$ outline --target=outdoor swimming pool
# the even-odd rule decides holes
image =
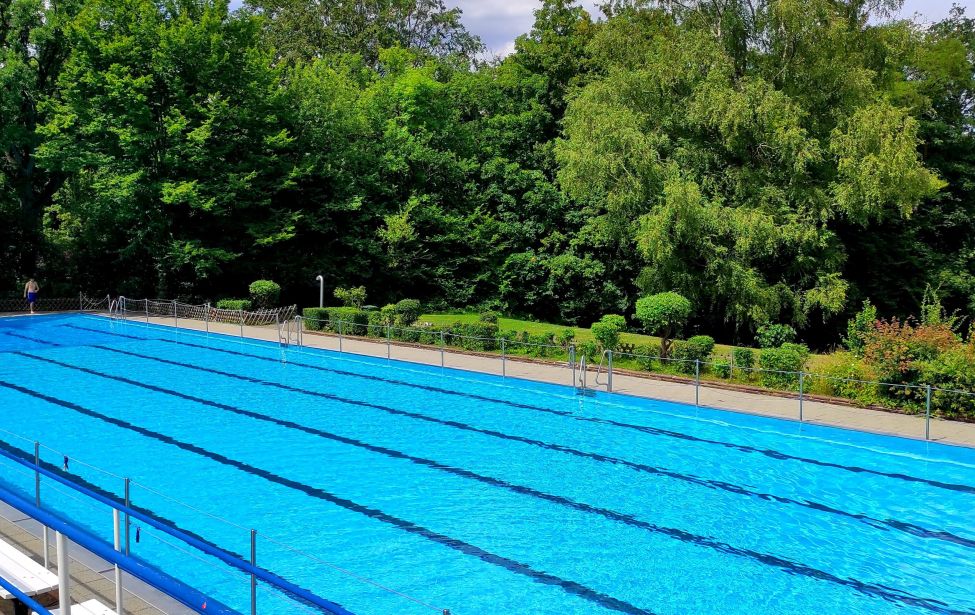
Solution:
[[[431,608],[350,577],[324,561],[457,615],[488,613],[975,613],[975,451],[616,395],[576,396],[571,388],[317,350],[288,351],[286,364],[277,345],[80,315],[0,318],[0,441],[33,456],[33,439],[60,452],[42,451],[43,458],[59,467],[67,454],[72,476],[118,495],[130,476],[133,503],[234,553],[249,554],[249,528],[257,529],[259,564],[359,614],[437,613]],[[144,527],[132,552],[240,611],[248,610],[249,581],[204,558],[190,557]],[[111,513],[45,483],[45,503],[109,539]],[[34,497],[33,473],[0,458],[0,480]],[[302,607],[262,589],[263,613],[302,612]]]

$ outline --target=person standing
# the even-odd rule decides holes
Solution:
[[[24,291],[24,296],[28,301],[30,313],[34,314],[35,305],[36,303],[39,290],[39,286],[35,280],[32,278],[25,284]]]

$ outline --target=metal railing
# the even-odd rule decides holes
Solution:
[[[500,356],[500,375],[508,377],[507,362],[516,355],[520,360],[549,359],[564,361],[571,373],[569,382],[575,389],[589,389],[587,372],[595,369],[594,388],[614,393],[614,375],[639,376],[654,376],[693,386],[693,405],[702,406],[701,389],[732,389],[750,393],[792,398],[797,402],[796,417],[800,422],[808,422],[806,404],[811,401],[858,406],[924,416],[924,439],[931,439],[931,420],[945,413],[938,409],[938,400],[950,398],[966,400],[975,412],[975,392],[944,388],[928,384],[896,383],[846,378],[802,370],[787,371],[735,364],[733,353],[726,359],[712,355],[711,360],[687,359],[609,350],[597,351],[587,357],[578,344],[560,345],[523,341],[506,334],[493,337],[468,336],[437,327],[408,327],[373,324],[335,319],[316,319],[304,317],[305,329],[338,336],[340,352],[344,351],[344,341],[350,337],[385,341],[388,357],[392,356],[391,347],[394,342],[417,346],[433,347],[439,350],[441,366],[445,365],[444,352],[450,347],[463,351]],[[874,389],[875,402],[865,403],[842,393],[843,388],[852,385]]]
[[[258,538],[306,562],[304,570],[325,569],[351,582],[368,585],[388,594],[424,607],[441,615],[449,615],[451,610],[435,606],[299,549],[273,537],[242,526],[217,515],[212,514],[116,473],[68,456],[59,450],[33,441],[33,457],[28,453],[0,439],[0,459],[10,461],[34,475],[34,499],[29,510],[24,510],[24,503],[0,482],[0,500],[41,522],[43,534],[44,568],[50,567],[47,555],[50,542],[48,527],[53,527],[90,551],[164,592],[200,613],[220,612],[212,600],[210,608],[199,609],[208,597],[193,592],[188,601],[182,596],[168,591],[166,582],[160,583],[157,577],[145,578],[144,570],[129,570],[133,528],[136,523],[157,530],[160,535],[157,539],[196,561],[206,557],[247,576],[249,589],[250,613],[254,615],[258,612],[257,583],[262,583],[275,590],[293,606],[311,606],[318,610],[339,615],[352,615],[348,610],[297,585],[257,564]],[[191,512],[248,534],[251,558],[246,559],[228,552],[200,536],[186,533],[137,506],[132,495],[135,487]],[[47,516],[55,512],[42,496],[45,482],[59,493],[95,505],[103,505],[113,511],[113,548],[71,524],[55,527],[46,522]],[[73,480],[67,467],[80,466],[97,474],[100,480],[115,480],[122,484],[118,494],[110,492],[83,479]],[[29,444],[29,438],[1,428],[0,432]],[[43,460],[43,452],[63,461],[63,466]],[[117,597],[121,598],[122,578],[116,575]],[[176,544],[162,539],[162,535],[174,540]],[[142,540],[146,540],[150,534],[143,532]]]

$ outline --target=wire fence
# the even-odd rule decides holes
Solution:
[[[39,297],[34,305],[34,311],[51,313],[56,312],[73,312],[78,311],[87,312],[108,311],[111,300],[109,296],[94,298],[79,293],[77,297]],[[0,302],[0,313],[29,312],[30,306],[26,298],[2,298]]]
[[[301,565],[288,565],[289,569],[312,570],[320,568],[338,577],[340,584],[361,584],[395,599],[410,602],[442,615],[450,615],[450,610],[436,606],[293,546],[268,534],[258,532],[125,477],[123,472],[107,470],[11,431],[0,430],[3,434],[23,443],[16,447],[0,438],[0,459],[20,472],[3,476],[11,486],[17,484],[35,500],[37,506],[72,517],[71,512],[94,507],[102,509],[106,507],[122,512],[114,530],[118,551],[128,557],[136,548],[135,544],[147,538],[162,542],[194,562],[202,562],[230,577],[249,579],[251,614],[257,614],[258,580],[265,589],[274,589],[275,602],[289,604],[288,613],[298,609],[319,613],[324,612],[348,613],[343,609],[322,608],[330,602],[294,585],[267,568],[257,568],[256,550],[259,542],[291,554]],[[159,500],[164,500],[172,512],[174,506],[182,510],[180,526],[192,518],[191,526],[207,520],[221,524],[224,534],[236,534],[249,541],[250,559],[243,559],[199,535],[189,535],[171,525],[172,521],[156,518],[149,511],[160,509]],[[49,538],[45,527],[43,539],[46,554]],[[262,612],[284,612],[266,605]],[[105,483],[104,477],[115,479],[114,487]],[[29,485],[24,479],[31,472],[34,476]],[[53,493],[65,499],[52,498]],[[102,518],[101,512],[92,518]]]

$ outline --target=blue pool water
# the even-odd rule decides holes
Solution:
[[[430,608],[347,576],[334,565],[457,615],[488,613],[844,613],[975,613],[975,451],[616,395],[580,398],[564,387],[316,350],[288,351],[285,363],[278,346],[87,316],[67,315],[0,319],[0,438],[5,446],[33,453],[31,439],[43,442],[45,460],[60,467],[64,453],[77,480],[120,495],[123,475],[131,478],[133,503],[238,555],[249,553],[249,528],[259,532],[258,561],[265,567],[359,614],[434,613]],[[144,527],[132,552],[236,609],[247,610],[248,580]],[[44,501],[107,540],[111,532],[111,514],[51,483],[44,483]],[[33,474],[0,458],[0,481],[33,496]],[[306,608],[262,588],[263,613],[304,613]]]

